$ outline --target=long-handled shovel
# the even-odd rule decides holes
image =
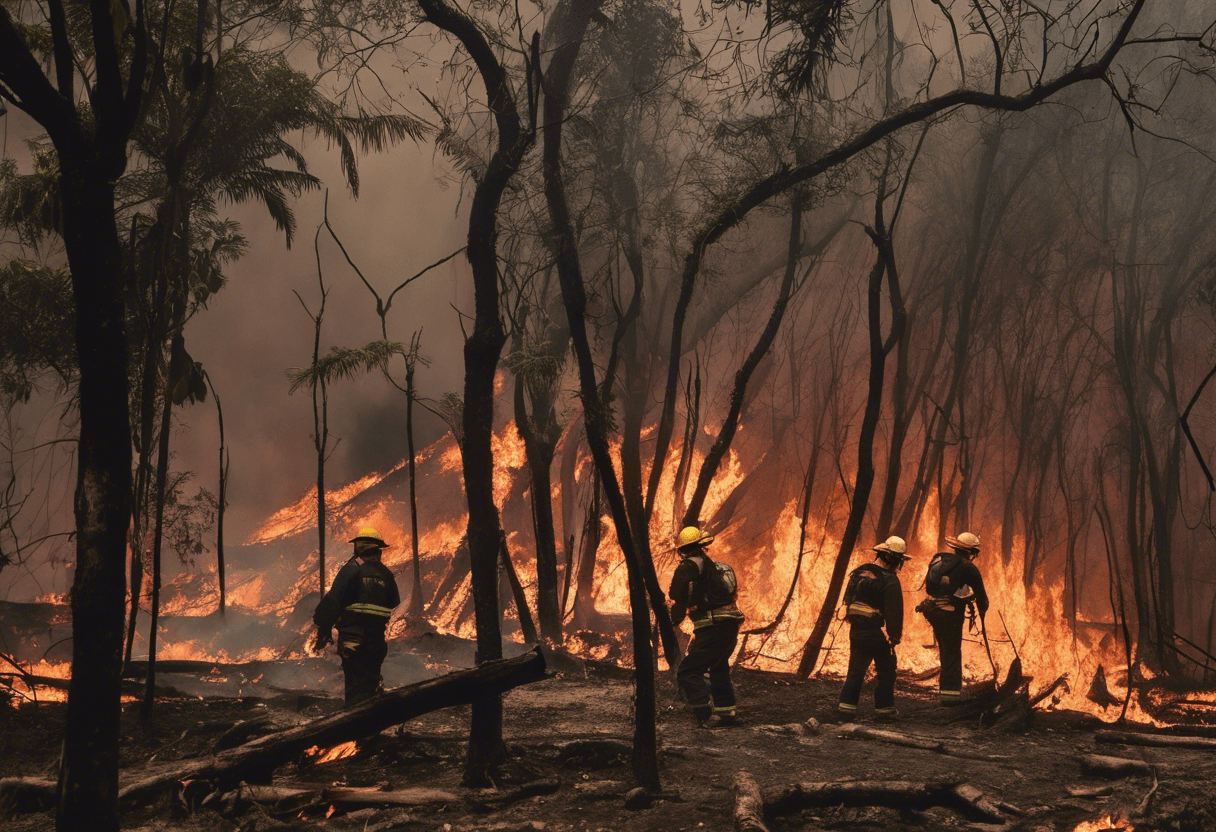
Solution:
[[[1000,686],[999,672],[992,655],[983,615],[979,615],[981,633],[988,658],[993,672],[994,684]]]

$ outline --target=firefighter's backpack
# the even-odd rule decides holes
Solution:
[[[952,596],[959,587],[951,579],[952,574],[962,562],[961,558],[956,559],[953,563],[948,562],[946,554],[938,553],[934,557],[929,565],[925,580],[925,589],[930,596],[938,598]]]
[[[707,609],[715,609],[731,605],[736,601],[738,590],[737,576],[730,565],[712,560],[709,556],[702,553],[705,562],[702,567],[703,585],[703,595]]]
[[[860,602],[880,611],[883,609],[885,584],[880,569],[872,564],[865,564],[853,570],[850,575],[844,593],[843,602],[846,606],[855,602]]]

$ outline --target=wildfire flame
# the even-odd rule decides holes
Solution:
[[[1134,832],[1134,826],[1121,816],[1117,817],[1107,814],[1095,820],[1083,821],[1074,828],[1073,832],[1098,832],[1102,830],[1124,830],[1124,832]]]
[[[358,751],[358,741],[349,741],[324,749],[314,745],[304,751],[305,757],[311,757],[314,764],[322,764],[354,756]]]

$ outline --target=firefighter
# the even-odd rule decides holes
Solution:
[[[899,717],[893,701],[897,666],[895,648],[902,639],[903,609],[902,587],[897,573],[908,559],[905,540],[897,536],[890,536],[887,540],[873,547],[877,562],[860,565],[850,573],[845,593],[846,619],[850,625],[850,652],[847,676],[837,706],[840,719],[851,720],[855,715],[864,679],[871,663],[875,666],[877,681],[874,700],[876,717],[882,721],[895,721]]]
[[[931,624],[939,648],[940,662],[939,693],[941,706],[956,706],[962,702],[962,647],[963,630],[968,608],[974,606],[982,622],[990,604],[980,572],[973,562],[980,552],[980,539],[972,532],[962,532],[956,537],[945,536],[945,541],[952,551],[935,555],[926,573],[925,586],[928,596],[918,607]]]
[[[673,624],[678,625],[688,616],[694,627],[692,643],[677,669],[677,680],[684,698],[689,705],[698,726],[707,727],[715,715],[719,726],[737,725],[736,698],[730,674],[730,661],[744,617],[737,607],[737,581],[732,567],[713,561],[706,550],[714,538],[695,527],[685,527],[678,534],[676,545],[681,561],[673,575],[669,593]]]
[[[399,590],[392,572],[381,562],[382,552],[388,545],[376,529],[364,526],[352,540],[354,554],[338,573],[329,589],[316,608],[313,619],[317,627],[316,646],[319,651],[333,642],[332,629],[336,623],[338,630],[337,652],[341,658],[345,682],[345,702],[348,707],[375,696],[381,689],[381,667],[387,653],[385,630],[394,608],[400,604]]]

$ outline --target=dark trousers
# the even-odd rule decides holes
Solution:
[[[877,676],[877,685],[875,693],[875,713],[891,713],[894,709],[894,689],[896,677],[896,655],[881,627],[877,623],[859,622],[850,624],[850,653],[847,677],[841,692],[838,706],[839,710],[849,713],[856,711],[863,683],[870,664],[874,664]]]
[[[382,682],[381,667],[387,653],[387,645],[383,637],[378,638],[366,636],[359,640],[343,637],[339,639],[338,652],[341,659],[345,682],[345,703],[348,707],[373,697],[380,691]]]
[[[938,644],[940,659],[939,693],[942,703],[951,704],[961,701],[962,689],[962,655],[961,648],[966,610],[962,608],[955,610],[936,610],[929,620]]]
[[[693,639],[686,654],[678,666],[677,681],[685,699],[695,712],[708,716],[710,712],[734,713],[736,699],[730,673],[730,659],[737,643],[739,630],[742,622],[738,620],[721,620],[695,630]]]

